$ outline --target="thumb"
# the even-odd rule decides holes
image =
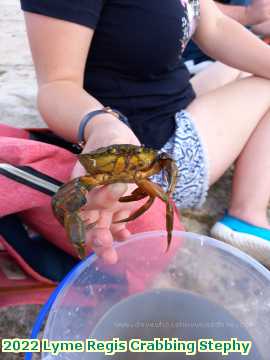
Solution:
[[[112,184],[107,187],[108,195],[113,200],[117,200],[123,195],[124,195],[127,190],[127,185],[123,183],[114,183],[116,184]]]
[[[71,179],[72,179],[82,176],[86,174],[86,172],[84,168],[80,162],[78,161],[77,161],[71,173]]]

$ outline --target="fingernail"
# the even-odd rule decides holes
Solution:
[[[125,193],[127,189],[127,185],[123,183],[118,183],[110,185],[109,184],[109,189],[113,197],[113,198],[117,199]]]
[[[113,249],[109,249],[111,250],[105,251],[102,255],[102,257],[105,263],[109,264],[107,265],[112,265],[117,263],[118,259],[118,257],[116,251]]]

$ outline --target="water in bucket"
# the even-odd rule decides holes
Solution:
[[[193,358],[197,360],[228,359],[241,359],[268,360],[270,337],[269,325],[270,321],[270,272],[248,256],[230,246],[204,236],[183,232],[174,232],[171,249],[166,253],[166,232],[151,232],[134,235],[129,241],[117,246],[119,261],[114,265],[109,265],[94,256],[90,257],[78,267],[67,284],[63,287],[51,309],[45,327],[43,338],[49,341],[60,340],[81,341],[84,345],[83,352],[61,352],[57,355],[53,355],[49,352],[42,352],[42,360],[102,360],[111,356],[116,360],[125,359],[131,360],[150,359],[186,359]],[[116,348],[115,355],[105,355],[105,351],[93,352],[98,341],[107,341],[107,353]],[[231,346],[230,352],[226,356],[222,356],[222,351]],[[154,352],[151,346],[162,350]],[[113,338],[120,338],[112,344]],[[241,355],[247,350],[249,355]]]

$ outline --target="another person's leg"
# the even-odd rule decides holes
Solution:
[[[270,226],[266,215],[267,207],[270,196],[270,166],[269,147],[270,125],[270,81],[254,77],[249,77],[238,81],[235,81],[207,94],[201,96],[194,100],[187,109],[194,121],[203,143],[208,153],[210,172],[210,185],[218,180],[229,166],[236,161],[236,166],[234,175],[232,196],[229,214],[240,221],[240,228],[245,229],[245,232],[251,233],[251,237],[246,238],[246,243],[239,246],[261,260],[265,254],[258,255],[254,245],[256,238],[266,239],[260,243],[260,251],[264,247],[269,248],[268,257],[270,253],[270,241],[265,241],[270,239]],[[232,240],[233,245],[240,245]],[[241,221],[245,221],[242,228]],[[222,240],[229,240],[221,236]]]
[[[220,62],[214,62],[198,73],[192,77],[191,82],[194,90],[197,96],[200,96],[207,93],[217,89],[222,86],[250,75]]]

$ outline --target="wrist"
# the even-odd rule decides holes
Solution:
[[[110,126],[112,126],[112,120],[115,127],[117,120],[123,127],[123,123],[129,127],[129,123],[127,118],[120,112],[118,110],[112,109],[109,107],[105,107],[100,109],[92,111],[86,114],[82,119],[79,126],[78,133],[77,137],[79,146],[83,147],[86,141],[93,132],[93,128],[99,128],[101,132],[104,130],[104,125],[106,128],[106,122]],[[101,119],[97,119],[98,116]],[[101,129],[100,124],[102,127]]]
[[[115,121],[121,121],[114,116],[114,115],[106,113],[104,113],[102,114],[97,115],[90,121],[89,121],[85,127],[84,134],[84,140],[87,141],[93,132],[97,130],[100,131],[101,126],[103,128]]]

